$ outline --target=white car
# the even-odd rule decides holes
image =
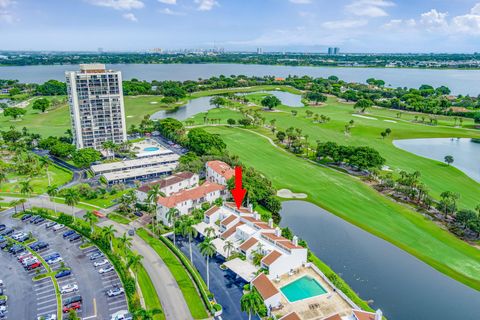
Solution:
[[[58,317],[54,314],[50,314],[50,315],[39,316],[38,315],[37,320],[56,320],[57,318]]]
[[[71,293],[74,292],[78,291],[78,287],[76,283],[75,285],[74,283],[72,284],[68,284],[61,287],[60,290],[61,294]]]
[[[132,320],[133,318],[131,314],[126,310],[122,310],[117,312],[111,316],[111,320]]]
[[[102,261],[94,262],[94,266],[97,267],[102,266],[108,264],[109,260],[108,262],[108,259],[103,259]]]
[[[63,226],[65,225],[59,224],[55,225],[52,229],[52,230],[57,231],[65,227]]]
[[[118,287],[111,289],[106,292],[107,296],[110,297],[115,297],[120,295],[124,293],[124,291],[123,287]]]
[[[3,280],[0,279],[0,287],[3,287],[4,283]]]
[[[48,264],[52,265],[56,263],[62,262],[63,260],[63,258],[59,257],[46,261]]]
[[[6,310],[6,306],[0,306],[0,312],[6,312],[7,308]]]
[[[108,266],[107,266],[103,268],[101,268],[98,272],[101,274],[107,273],[113,271],[114,269],[115,268],[111,265],[110,265]]]

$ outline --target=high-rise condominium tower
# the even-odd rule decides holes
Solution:
[[[111,141],[115,143],[120,143],[126,141],[126,131],[123,96],[121,72],[117,71],[107,70],[103,64],[84,64],[80,66],[80,71],[70,71],[66,72],[66,78],[74,140],[77,148],[84,148],[91,147],[98,150],[102,149],[102,143],[106,141]]]

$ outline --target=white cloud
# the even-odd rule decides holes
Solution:
[[[197,9],[201,11],[208,11],[212,10],[214,6],[218,6],[219,5],[217,1],[215,0],[195,0],[195,3],[198,4],[198,8]]]
[[[393,2],[386,0],[356,0],[351,3],[345,7],[346,11],[354,15],[360,16],[373,17],[379,17],[388,16],[388,14],[385,9],[385,8],[394,6],[395,4]]]
[[[159,13],[168,15],[181,16],[185,15],[185,13],[184,12],[176,11],[172,10],[168,8],[166,8],[158,10]]]
[[[93,5],[98,6],[112,8],[118,10],[123,10],[140,9],[144,7],[144,3],[140,0],[86,0]]]
[[[0,8],[3,9],[4,9],[14,4],[14,1],[10,0],[0,0]]]
[[[308,4],[312,3],[312,0],[288,0],[292,3],[297,4]]]
[[[421,14],[420,21],[420,23],[424,26],[429,30],[432,30],[440,28],[444,28],[448,26],[448,23],[446,19],[448,15],[448,13],[444,13],[440,12],[435,9],[433,9],[429,11]]]
[[[177,2],[177,0],[158,0],[159,2],[164,4],[175,5]]]
[[[138,20],[134,14],[132,13],[126,13],[122,15],[122,17],[128,20],[133,22],[137,22]]]
[[[401,20],[403,19],[393,19],[386,23],[382,26],[384,29],[391,30],[405,30],[405,28],[414,28],[417,24],[417,22],[413,19]]]
[[[16,3],[15,2],[11,0],[0,0],[0,23],[13,23],[16,19],[13,13],[9,10],[11,6],[12,6]]]
[[[369,21],[365,20],[337,20],[333,21],[328,21],[323,23],[322,26],[328,29],[344,29],[355,28],[367,25]]]

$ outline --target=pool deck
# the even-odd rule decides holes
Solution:
[[[291,276],[287,274],[282,276],[279,281],[273,280],[272,282],[277,288],[281,292],[280,288],[302,277],[307,275],[317,280],[328,293],[290,303],[282,293],[282,297],[281,302],[283,306],[280,310],[273,311],[273,314],[278,316],[288,314],[293,311],[297,313],[302,319],[322,319],[330,316],[334,314],[338,314],[341,316],[346,316],[351,315],[352,310],[352,306],[339,295],[316,271],[309,267],[301,267],[296,273]]]

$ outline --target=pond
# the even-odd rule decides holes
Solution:
[[[311,250],[343,278],[365,300],[373,299],[372,308],[382,308],[387,319],[404,320],[420,319],[424,320],[451,319],[478,319],[480,300],[480,292],[470,288],[442,274],[411,255],[391,244],[355,226],[311,203],[303,201],[284,201],[281,213],[282,219],[281,223],[282,227],[288,226],[293,233],[306,240]]]
[[[162,110],[158,111],[151,115],[151,119],[155,120],[164,118],[169,117],[174,118],[178,120],[184,120],[189,118],[199,113],[205,112],[216,107],[210,104],[210,100],[213,96],[207,96],[205,97],[201,97],[189,100],[186,105],[180,106],[170,111]],[[246,93],[249,94],[262,92],[264,93],[268,93],[273,95],[280,99],[284,105],[295,107],[300,107],[304,105],[301,102],[301,95],[293,94],[288,92],[278,91],[260,91],[258,92]]]
[[[435,87],[444,85],[450,88],[453,94],[468,94],[476,96],[480,93],[480,89],[478,85],[480,81],[480,72],[476,70],[449,70],[386,68],[359,68],[337,67],[306,67],[238,64],[109,64],[109,68],[122,71],[124,79],[136,78],[142,80],[175,80],[179,81],[203,79],[214,76],[225,75],[270,76],[286,77],[290,75],[320,77],[327,77],[331,75],[335,75],[348,82],[363,82],[372,77],[385,80],[387,86],[398,87],[412,87],[417,88],[423,84],[429,84]],[[18,66],[0,67],[0,79],[16,79],[21,82],[36,83],[41,83],[51,79],[65,81],[65,71],[78,70],[79,65],[46,65],[44,66]]]
[[[283,105],[291,107],[304,107],[304,105],[301,100],[302,100],[302,96],[298,94],[295,94],[288,92],[277,90],[272,90],[270,91],[262,91],[252,92],[255,93],[265,93],[270,94],[276,97],[281,101]],[[253,93],[238,93],[238,95],[246,95],[251,94]]]
[[[480,143],[474,143],[468,138],[430,138],[428,139],[416,139],[396,140],[392,142],[396,147],[402,149],[420,156],[443,162],[445,156],[450,155],[454,157],[454,161],[452,165],[463,171],[467,175],[478,182],[480,182]]]

